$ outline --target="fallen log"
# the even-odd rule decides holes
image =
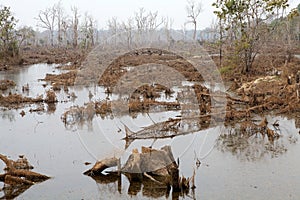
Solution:
[[[90,169],[84,172],[84,175],[88,175],[91,176],[101,174],[102,172],[103,171],[108,168],[118,166],[118,164],[120,161],[118,158],[114,157],[112,158],[110,158],[99,161],[96,162],[94,166]]]
[[[46,180],[50,178],[51,177],[45,176],[47,175],[42,175],[42,174],[27,170],[19,170],[15,169],[17,170],[12,170],[8,172],[7,171],[7,175],[9,175],[17,177],[22,177],[26,179],[27,180],[35,182],[41,182]]]
[[[4,179],[4,183],[10,185],[17,185],[21,184],[26,185],[33,185],[34,183],[34,182],[21,178],[20,177],[6,174],[5,178]]]
[[[6,173],[2,174],[0,174],[0,181],[4,182],[5,184],[14,185],[32,185],[36,182],[41,182],[46,180],[50,178],[50,177],[28,170],[31,168],[25,169],[17,169],[19,162],[14,161],[1,154],[0,155],[0,159],[6,164],[6,168],[5,169]]]

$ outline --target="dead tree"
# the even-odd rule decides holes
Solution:
[[[54,45],[54,34],[55,26],[57,22],[56,21],[56,14],[57,10],[53,7],[49,8],[45,9],[47,10],[41,11],[40,10],[38,17],[36,18],[38,21],[38,26],[45,29],[49,31],[51,47],[52,46]]]
[[[83,22],[81,26],[81,31],[83,38],[83,46],[84,48],[88,48],[95,45],[95,38],[94,31],[95,33],[96,22],[92,16],[87,13],[85,13],[85,16]]]
[[[202,10],[202,4],[201,2],[197,3],[196,2],[192,0],[188,0],[186,8],[187,14],[188,19],[189,17],[189,21],[186,23],[192,23],[194,26],[194,30],[193,37],[194,41],[196,39],[197,23],[197,19]]]
[[[126,35],[126,39],[127,45],[129,49],[131,48],[132,40],[133,31],[134,27],[133,20],[132,18],[128,18],[127,21],[128,22],[122,22],[122,29],[125,31]]]
[[[58,3],[54,5],[52,9],[56,10],[55,11],[56,16],[55,14],[55,16],[57,20],[57,37],[58,45],[61,45],[62,41],[62,30],[64,15],[64,10],[62,6],[61,5],[61,1],[58,2]]]
[[[73,34],[72,41],[73,47],[76,48],[77,48],[78,44],[78,33],[79,19],[80,15],[79,17],[78,8],[74,6],[71,9],[72,13],[73,13],[72,17],[72,21],[71,25]]]
[[[69,21],[67,18],[64,18],[62,22],[62,28],[63,38],[62,42],[66,45],[70,44],[69,43],[68,36],[68,30],[70,26]]]
[[[113,38],[114,45],[118,44],[117,43],[117,36],[119,25],[118,21],[116,17],[111,17],[113,18],[109,19],[107,23],[110,34]]]

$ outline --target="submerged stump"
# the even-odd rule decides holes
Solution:
[[[142,147],[142,151],[140,154],[137,149],[134,149],[132,153],[127,160],[123,166],[115,172],[107,172],[108,175],[104,175],[104,170],[111,167],[115,167],[120,166],[120,159],[115,158],[107,158],[96,162],[94,166],[83,174],[88,175],[96,179],[97,180],[98,175],[102,179],[106,177],[108,178],[111,173],[114,177],[118,174],[120,178],[122,173],[127,177],[129,181],[131,186],[137,184],[137,183],[145,185],[153,185],[148,182],[156,183],[154,185],[159,186],[159,188],[164,188],[164,190],[169,190],[170,186],[172,186],[174,192],[177,192],[185,190],[189,188],[189,178],[180,178],[178,166],[174,159],[172,151],[170,146],[165,146],[160,149],[154,149],[146,147]]]

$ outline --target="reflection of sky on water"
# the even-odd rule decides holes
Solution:
[[[124,177],[122,181],[121,195],[117,190],[117,182],[106,185],[96,184],[94,180],[81,174],[92,166],[85,166],[84,162],[88,161],[93,163],[98,159],[120,155],[124,164],[132,148],[138,148],[142,145],[148,146],[152,144],[153,140],[144,140],[134,141],[128,150],[124,152],[125,142],[121,139],[124,135],[124,128],[121,122],[132,124],[131,128],[136,131],[145,126],[152,124],[152,120],[158,122],[176,116],[179,112],[167,112],[150,114],[151,120],[147,114],[140,114],[134,119],[128,116],[123,116],[104,119],[97,117],[89,124],[67,130],[60,118],[63,112],[72,105],[82,105],[88,101],[89,90],[94,94],[93,99],[98,100],[105,99],[106,95],[102,87],[80,88],[73,87],[69,88],[69,93],[75,92],[78,97],[73,101],[56,104],[56,109],[52,114],[29,112],[30,106],[17,110],[0,110],[0,153],[7,155],[14,159],[20,154],[24,154],[35,168],[35,171],[48,175],[54,178],[40,184],[35,185],[20,196],[21,199],[101,199],[101,197],[119,199],[129,199],[128,190],[129,183]],[[180,174],[190,177],[195,166],[195,157],[201,158],[202,166],[197,170],[196,183],[196,198],[211,199],[275,199],[297,199],[300,195],[299,189],[300,183],[300,162],[298,158],[300,150],[297,140],[295,143],[289,142],[289,137],[298,138],[294,120],[278,117],[269,117],[270,124],[278,118],[283,138],[278,140],[288,151],[275,157],[265,156],[259,159],[247,161],[239,159],[228,150],[223,153],[216,148],[211,148],[216,144],[216,140],[221,132],[226,130],[222,127],[216,127],[188,135],[176,137],[172,139],[158,140],[153,144],[155,149],[167,144],[171,145],[175,159],[180,158]],[[42,65],[34,66],[12,73],[4,74],[0,73],[1,78],[10,78],[17,82],[19,92],[23,84],[29,83],[32,89],[29,95],[35,96],[45,90],[36,79],[43,78],[45,73],[59,72],[51,66]],[[57,93],[60,100],[69,99],[63,90]],[[140,192],[131,199],[142,199],[146,197]],[[248,150],[255,151],[255,146],[250,141]],[[20,114],[22,109],[27,114],[22,118]],[[118,132],[120,127],[122,131]]]

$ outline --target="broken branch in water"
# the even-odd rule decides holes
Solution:
[[[93,167],[85,172],[83,173],[86,175],[92,176],[95,175],[102,173],[102,171],[103,171],[108,168],[118,166],[118,164],[120,161],[120,159],[118,159],[115,157],[111,158],[109,158],[99,161],[97,161]]]
[[[27,167],[21,166],[26,162],[14,161],[1,154],[0,155],[0,159],[6,164],[6,168],[5,169],[6,173],[4,174],[0,174],[0,181],[2,181],[7,184],[12,185],[32,185],[36,182],[41,182],[46,180],[50,178],[51,177],[34,172],[33,172],[29,170],[32,166],[28,163],[27,162],[28,165]],[[25,158],[21,158],[25,161],[27,161],[27,159]],[[25,168],[23,169],[18,169],[20,168]]]

